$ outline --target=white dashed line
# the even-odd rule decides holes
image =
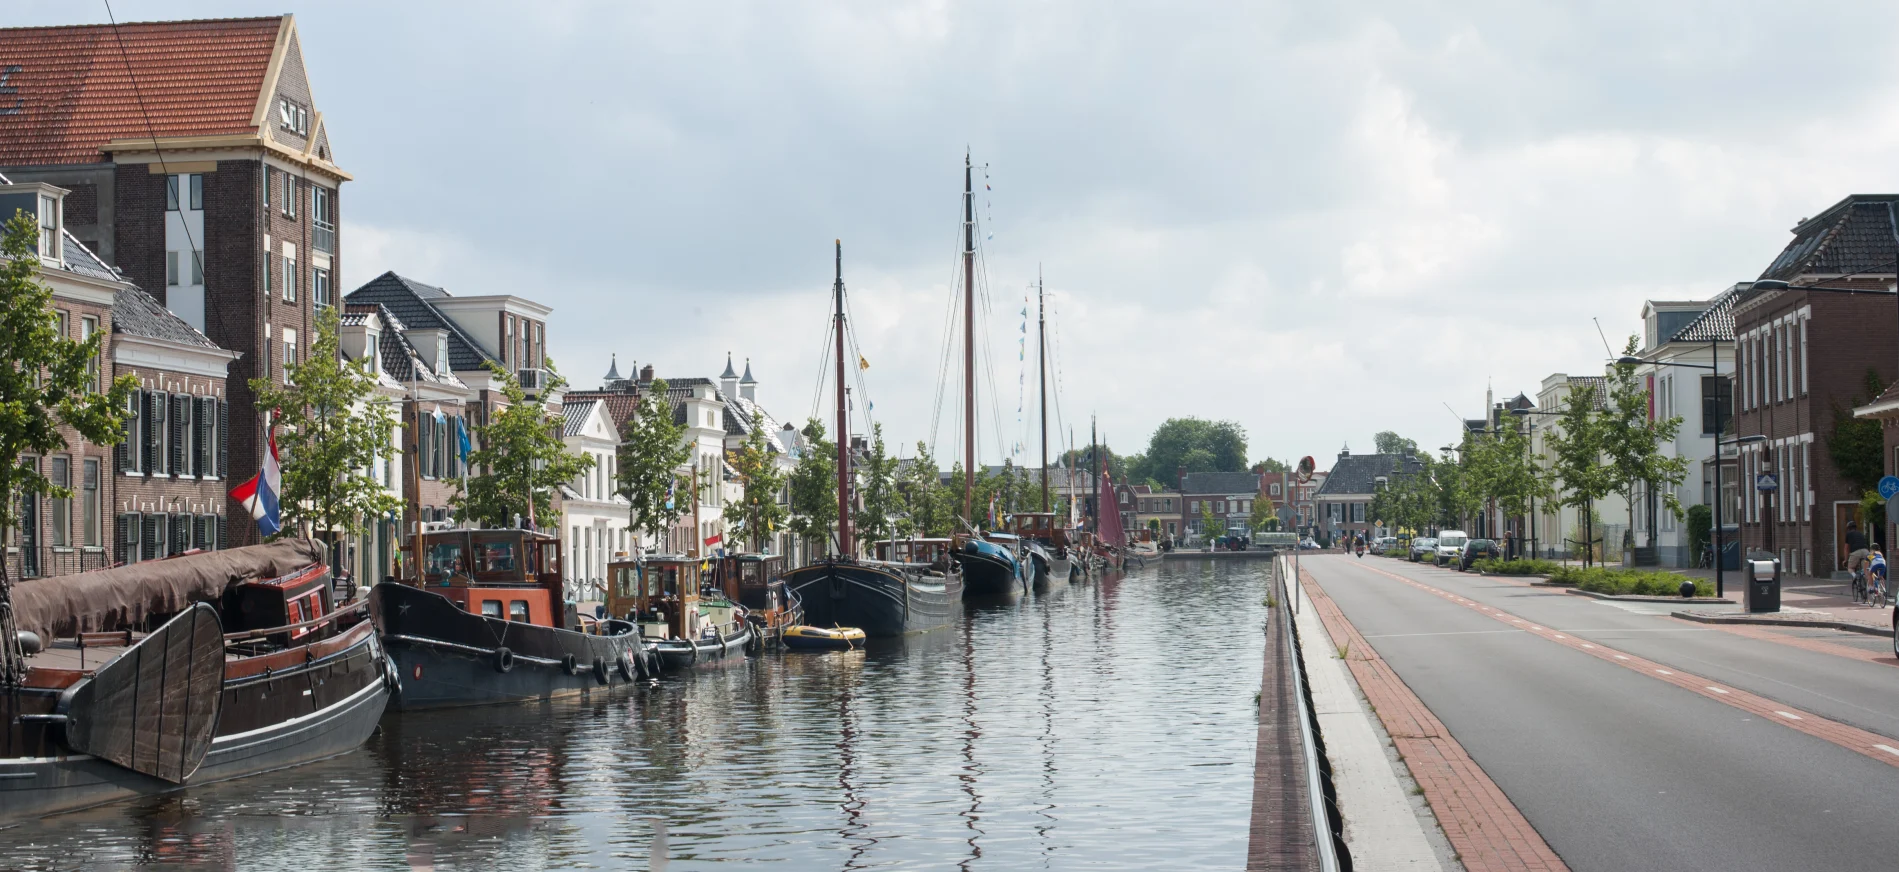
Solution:
[[[1706,689],[1718,694],[1727,695],[1730,691],[1714,686],[1708,686]]]
[[[1566,637],[1561,634],[1557,634],[1553,637],[1556,639],[1565,639]]]
[[[1535,625],[1531,625],[1532,630],[1541,631],[1545,628]]]
[[[1673,675],[1674,673],[1668,670],[1659,668],[1655,670],[1658,674],[1666,675]]]
[[[1620,660],[1629,660],[1630,658],[1625,655],[1620,654],[1616,654],[1615,657]]]
[[[1798,715],[1789,712],[1776,710],[1775,713],[1788,719],[1793,720],[1801,720],[1802,718]]]
[[[1586,649],[1593,649],[1597,647],[1592,644],[1587,643],[1583,643],[1582,647]]]
[[[1873,747],[1899,757],[1899,749],[1883,744],[1876,744]]]

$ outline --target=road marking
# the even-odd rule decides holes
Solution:
[[[1544,628],[1535,625],[1531,625],[1532,630],[1542,631]]]
[[[1555,634],[1554,638],[1559,639],[1563,639],[1567,638],[1564,635],[1560,634]]]
[[[1446,636],[1485,634],[1513,634],[1523,632],[1516,629],[1503,629],[1499,630],[1428,632],[1424,633],[1377,634],[1363,636],[1368,639]]]
[[[1594,646],[1577,639],[1557,639],[1545,634],[1544,639],[1605,660],[1623,661],[1625,667],[1756,716],[1777,720],[1789,728],[1899,768],[1899,748],[1891,744],[1892,738],[1809,713],[1780,708],[1774,700],[1743,690],[1726,690],[1709,684],[1705,678],[1689,673],[1669,670],[1654,662],[1620,653],[1611,648]],[[1420,582],[1373,567],[1364,567],[1372,572],[1427,591],[1435,589]],[[1501,622],[1523,623],[1522,619],[1494,609],[1489,616]]]

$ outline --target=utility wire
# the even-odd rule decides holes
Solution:
[[[131,84],[135,99],[151,140],[161,171],[165,175],[167,186],[173,184],[163,152],[159,147],[154,125],[142,96],[142,90],[129,59],[129,55],[109,0],[103,0],[111,27]],[[195,241],[188,221],[182,219],[183,208],[180,224],[183,228],[192,259],[202,272],[202,251]],[[175,194],[181,199],[188,197],[188,190]]]

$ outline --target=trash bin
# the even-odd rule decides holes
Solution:
[[[1737,571],[1741,569],[1742,554],[1740,528],[1738,524],[1725,524],[1722,529],[1722,543],[1721,568],[1725,571]]]
[[[1748,613],[1773,613],[1780,611],[1781,585],[1781,566],[1778,558],[1758,553],[1750,556],[1743,570],[1745,577],[1744,609]]]

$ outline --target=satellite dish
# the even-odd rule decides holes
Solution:
[[[1296,472],[1297,479],[1299,483],[1304,483],[1309,482],[1316,469],[1316,464],[1313,457],[1307,455],[1299,462]]]

